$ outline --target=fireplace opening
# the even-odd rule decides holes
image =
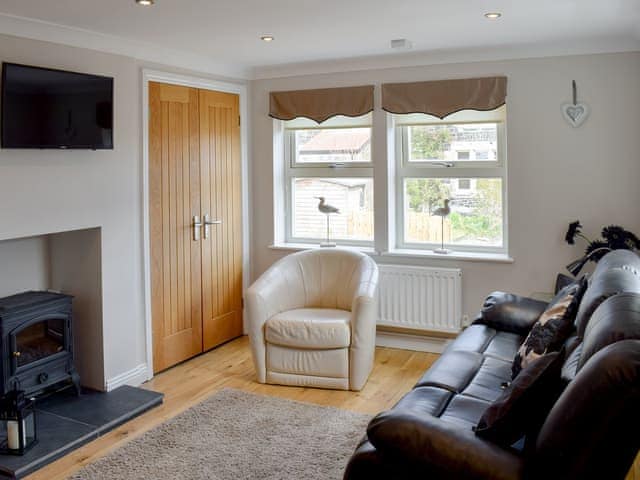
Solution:
[[[65,347],[64,319],[49,319],[40,321],[16,333],[17,363],[18,368],[25,366],[37,361],[64,351]]]
[[[102,230],[98,227],[43,234],[29,237],[0,240],[0,264],[2,268],[0,275],[0,298],[8,297],[25,291],[40,292],[59,292],[72,296],[73,312],[68,319],[65,312],[53,312],[48,316],[39,315],[32,323],[25,323],[11,331],[3,325],[0,340],[12,334],[13,340],[1,347],[11,355],[1,369],[0,386],[4,383],[4,377],[15,374],[11,369],[23,372],[50,360],[64,362],[65,352],[73,351],[75,367],[85,388],[102,391],[107,388],[104,347],[102,281]]]

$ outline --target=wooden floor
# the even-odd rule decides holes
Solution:
[[[264,385],[256,382],[247,337],[242,337],[160,374],[143,386],[166,394],[163,405],[135,419],[29,476],[27,480],[63,480],[83,466],[94,461],[199,402],[222,388],[228,387],[261,394],[335,407],[358,412],[374,414],[390,407],[404,395],[438,356],[433,354],[377,347],[374,368],[367,384],[361,392],[332,391],[318,389]],[[637,460],[626,480],[640,480],[640,461]]]
[[[161,373],[142,387],[165,393],[163,405],[135,419],[29,476],[27,480],[64,480],[84,465],[92,462],[201,401],[222,388],[228,387],[256,393],[340,408],[353,411],[374,414],[391,406],[405,394],[438,356],[434,354],[384,348],[377,348],[374,368],[367,384],[361,392],[352,392],[265,385],[256,382],[247,336],[242,337],[216,349]]]

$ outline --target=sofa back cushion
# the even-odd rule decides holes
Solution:
[[[574,479],[624,479],[640,447],[640,416],[637,411],[640,404],[640,340],[622,340],[606,346],[591,356],[566,388],[551,410],[540,431],[527,467],[531,478]]]
[[[640,293],[622,293],[606,299],[595,311],[585,329],[578,365],[578,372],[594,354],[611,344],[627,339],[640,340]]]
[[[589,285],[582,299],[577,313],[575,322],[578,335],[583,336],[591,317],[600,304],[608,298],[622,292],[635,292],[640,293],[640,256],[628,250],[615,250],[606,255],[599,262],[589,281]]]

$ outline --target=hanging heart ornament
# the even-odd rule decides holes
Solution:
[[[589,108],[586,104],[577,102],[577,86],[575,80],[573,80],[572,85],[573,103],[564,103],[561,108],[563,116],[564,116],[568,123],[574,127],[579,127],[585,121],[589,114]]]
[[[582,103],[570,104],[572,103],[567,103],[562,105],[562,113],[566,120],[574,127],[579,127],[585,121],[589,114],[589,108],[586,104]]]

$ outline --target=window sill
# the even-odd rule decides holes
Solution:
[[[381,253],[381,257],[392,257],[415,258],[415,259],[424,258],[434,259],[447,261],[448,260],[477,262],[500,263],[510,264],[515,262],[508,254],[497,253],[475,252],[462,252],[454,251],[448,254],[441,254],[435,253],[431,250],[403,249],[395,249],[388,252]]]
[[[453,252],[449,254],[437,254],[429,250],[405,249],[396,249],[386,252],[378,253],[373,247],[353,246],[340,245],[337,247],[361,252],[371,256],[383,257],[393,257],[413,259],[433,259],[447,261],[462,261],[511,264],[515,260],[506,254],[475,252]],[[291,252],[324,248],[316,244],[296,243],[283,243],[270,244],[269,249]]]
[[[268,248],[274,250],[295,251],[299,251],[317,249],[332,248],[334,247],[321,247],[317,244],[297,243],[286,243],[276,243],[269,246]],[[344,249],[357,251],[371,255],[377,254],[373,247],[339,245],[336,247]]]

